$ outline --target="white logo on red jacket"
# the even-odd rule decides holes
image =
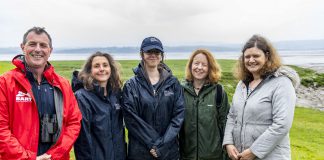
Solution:
[[[16,102],[31,102],[32,100],[32,99],[29,93],[23,93],[22,91],[18,91],[18,94],[16,96]]]

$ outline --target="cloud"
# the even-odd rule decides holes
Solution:
[[[52,34],[54,46],[63,47],[100,46],[129,45],[139,45],[143,38],[147,36],[153,35],[158,37],[168,45],[207,43],[209,44],[221,42],[232,43],[240,43],[248,38],[255,33],[263,34],[273,41],[296,39],[324,39],[324,21],[324,3],[320,0],[243,0],[175,0],[56,0],[11,0],[9,1],[3,1],[0,7],[0,34],[4,37],[0,41],[0,47],[15,46],[21,42],[21,37],[27,29],[36,26],[44,26]]]

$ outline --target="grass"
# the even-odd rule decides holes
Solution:
[[[14,68],[14,67],[11,62],[7,61],[0,61],[0,75],[5,72],[13,68]]]
[[[315,110],[297,107],[295,111],[295,115],[293,125],[290,133],[292,153],[292,159],[297,160],[306,160],[310,159],[315,160],[324,160],[324,150],[323,152],[324,144],[324,112],[322,112]],[[222,78],[220,83],[224,85],[226,91],[227,91],[230,101],[237,83],[237,80],[234,79],[232,75],[232,69],[234,65],[235,61],[233,60],[218,60],[222,68]],[[299,73],[302,79],[302,84],[309,86],[320,86],[324,82],[323,77],[324,74],[318,74],[311,70],[298,67],[292,66]],[[83,61],[53,61],[52,64],[57,72],[61,75],[71,80],[72,71],[81,68]],[[187,60],[167,60],[166,63],[172,70],[174,75],[179,78],[180,81],[183,81],[185,67]],[[128,79],[133,76],[132,68],[138,65],[138,60],[123,60],[119,62],[122,67],[122,80],[124,81]],[[4,61],[0,61],[0,74],[13,68],[10,62]],[[72,150],[71,157],[74,158],[74,154]]]
[[[297,107],[295,111],[295,115],[292,128],[290,132],[291,143],[292,149],[292,159],[297,160],[324,160],[324,149],[323,151],[324,145],[324,112],[320,112],[315,110],[303,108],[299,108]]]

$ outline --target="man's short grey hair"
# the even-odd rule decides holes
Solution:
[[[26,39],[28,34],[31,32],[34,32],[39,35],[43,33],[45,33],[47,36],[49,40],[49,44],[50,48],[54,48],[52,46],[52,41],[51,37],[47,32],[44,27],[34,27],[30,29],[24,34],[23,38],[23,42],[21,43],[25,45],[27,43],[27,39]]]

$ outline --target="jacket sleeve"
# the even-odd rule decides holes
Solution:
[[[74,145],[74,150],[76,158],[76,159],[81,160],[83,160],[92,159],[93,155],[92,150],[93,152],[92,146],[91,127],[91,123],[92,119],[91,116],[91,112],[89,108],[86,107],[90,105],[86,102],[86,101],[82,96],[82,95],[75,94],[78,102],[78,104],[82,114],[81,128],[79,136],[76,141]]]
[[[230,106],[228,100],[227,94],[223,88],[222,98],[222,102],[220,107],[218,111],[218,121],[219,121],[218,123],[220,131],[221,138],[222,140],[224,139],[225,125],[226,127],[227,116],[229,112]]]
[[[180,130],[183,122],[184,120],[185,109],[184,106],[184,100],[183,89],[178,81],[177,82],[175,86],[175,93],[174,95],[176,96],[174,104],[172,119],[164,135],[157,140],[155,141],[154,146],[155,146],[157,151],[158,157],[162,157],[160,158],[163,159],[163,156],[167,156],[167,154],[165,153],[169,152],[169,146],[167,145],[175,145],[171,143],[168,142],[171,142],[177,137]]]
[[[146,145],[148,151],[151,149],[156,139],[159,138],[159,135],[152,126],[145,122],[138,114],[137,110],[139,103],[138,103],[140,100],[138,96],[134,93],[132,87],[128,81],[124,86],[123,91],[122,106],[125,123],[129,133],[141,142]]]
[[[69,153],[73,145],[79,134],[81,126],[81,122],[82,116],[80,111],[76,100],[71,88],[69,84],[67,84],[65,89],[63,89],[67,92],[63,98],[68,103],[64,103],[64,110],[68,111],[64,111],[64,115],[62,129],[61,134],[58,140],[46,153],[51,155],[51,159],[54,160],[64,159],[67,157],[69,157]]]
[[[230,107],[226,122],[224,134],[223,143],[222,145],[223,147],[228,144],[234,144],[233,133],[233,131],[235,123],[236,115],[234,115],[234,111],[233,106],[234,108],[233,104],[232,107]],[[235,102],[235,95],[237,95],[239,91],[238,92],[239,88],[239,87],[242,83],[242,81],[241,81],[237,84],[236,88],[232,101],[232,105],[234,100]]]
[[[272,125],[270,125],[268,129],[256,139],[250,148],[253,154],[254,153],[258,158],[262,159],[273,150],[280,141],[288,134],[290,129],[292,125],[293,119],[296,100],[296,96],[294,88],[291,82],[288,78],[284,77],[278,77],[282,78],[275,90],[272,97],[272,114],[273,120]]]
[[[33,160],[31,159],[36,159],[36,153],[29,150],[25,150],[24,148],[15,137],[11,132],[9,128],[9,121],[10,117],[9,116],[8,101],[6,93],[7,93],[7,85],[5,82],[4,77],[0,77],[0,157],[4,159],[28,159]]]

